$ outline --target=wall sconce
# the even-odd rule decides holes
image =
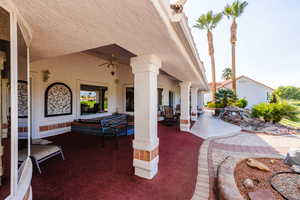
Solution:
[[[43,72],[42,70],[43,77],[43,81],[46,82],[49,80],[51,74],[49,70],[44,70]]]

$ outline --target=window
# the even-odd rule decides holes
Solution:
[[[108,88],[106,87],[101,86],[85,85],[81,85],[80,88],[80,101],[81,111],[81,115],[93,114],[107,112],[108,110]]]
[[[126,112],[134,112],[134,88],[132,87],[127,87],[126,90]],[[158,108],[159,110],[162,105],[163,89],[161,88],[159,88],[157,89],[158,93]]]
[[[126,88],[126,112],[134,112],[134,89],[133,87],[130,87]]]
[[[158,88],[158,105],[161,106],[162,104],[163,90],[163,88]]]
[[[174,93],[171,91],[169,91],[169,106],[172,107],[174,106]]]

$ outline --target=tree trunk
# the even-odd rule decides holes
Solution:
[[[207,33],[208,45],[208,49],[211,60],[211,64],[212,78],[212,84],[211,93],[213,102],[215,102],[216,86],[216,81],[215,66],[214,51],[213,40],[213,36],[211,31],[208,31]]]
[[[236,61],[235,50],[237,38],[237,26],[235,18],[234,17],[233,22],[231,26],[231,36],[232,52],[232,90],[233,90],[235,94],[237,94],[236,79]]]

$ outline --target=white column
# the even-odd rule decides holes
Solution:
[[[192,87],[191,90],[191,119],[192,121],[196,121],[197,119],[197,113],[198,109],[197,111],[198,94],[198,89],[200,88]]]
[[[198,91],[198,100],[197,98],[198,103],[198,107],[202,109],[203,109],[204,103],[204,93],[202,91]]]
[[[157,77],[159,73],[159,69],[161,66],[161,60],[157,57],[153,55],[146,55],[144,56],[139,56],[131,59],[131,64],[134,75],[134,107],[135,125],[134,129],[135,133],[133,143],[134,152],[134,156],[133,165],[135,169],[135,175],[148,179],[152,179],[157,173],[158,169],[158,164],[159,158],[158,154],[159,140],[157,136]]]
[[[183,131],[189,131],[190,129],[190,90],[191,82],[181,82],[180,85],[181,100],[180,121],[180,130]]]

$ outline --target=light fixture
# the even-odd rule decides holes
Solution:
[[[117,68],[118,62],[116,61],[117,59],[113,53],[110,58],[107,60],[109,61],[102,64],[98,65],[100,67],[105,66],[110,69],[111,69],[111,75],[114,76]]]
[[[44,70],[42,71],[43,77],[43,81],[46,82],[49,80],[51,74],[49,70]]]

